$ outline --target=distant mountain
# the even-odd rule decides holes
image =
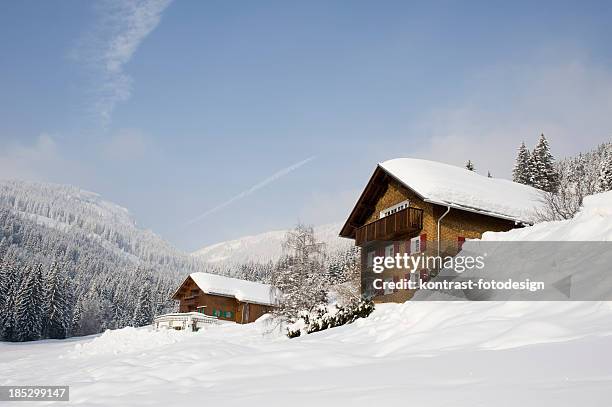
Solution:
[[[208,246],[206,246],[192,253],[192,256],[211,266],[222,266],[237,264],[243,264],[251,262],[258,263],[265,263],[278,260],[282,253],[282,245],[288,230],[277,230],[249,236],[245,236],[238,239],[218,243]],[[326,247],[329,252],[345,251],[355,243],[347,239],[338,237],[339,232],[342,226],[342,223],[332,223],[315,227],[315,235],[320,241],[325,243]]]
[[[105,200],[100,195],[72,186],[37,182],[11,181],[0,181],[0,208],[7,209],[14,213],[39,225],[48,227],[66,233],[83,233],[117,253],[133,256],[137,259],[162,265],[170,265],[190,260],[186,254],[180,251],[151,231],[139,228],[127,209]]]

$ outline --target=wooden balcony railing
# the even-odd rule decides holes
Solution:
[[[417,208],[409,207],[365,225],[356,229],[355,241],[356,245],[360,246],[365,243],[380,240],[391,240],[401,235],[410,233],[421,230],[423,225],[423,210]]]

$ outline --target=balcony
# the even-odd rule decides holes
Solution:
[[[392,240],[404,235],[422,230],[423,222],[423,210],[417,208],[409,207],[393,214],[377,220],[356,229],[355,236],[355,244],[358,246],[374,241],[387,240]]]

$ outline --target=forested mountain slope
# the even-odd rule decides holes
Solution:
[[[201,269],[196,259],[177,250],[152,232],[138,228],[126,209],[102,199],[99,195],[70,186],[18,181],[0,181],[0,332],[5,340],[24,340],[94,333],[106,329],[147,322],[154,313],[170,309],[173,305],[166,299],[186,273]]]

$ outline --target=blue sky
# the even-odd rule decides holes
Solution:
[[[470,158],[480,173],[509,177],[517,145],[524,140],[532,146],[541,132],[546,133],[558,158],[587,149],[612,137],[612,2],[378,2],[342,1],[280,2],[173,1],[158,0],[132,2],[33,1],[3,2],[0,21],[0,176],[73,184],[97,192],[127,208],[141,224],[186,250],[239,236],[288,227],[299,221],[317,224],[343,220],[377,162],[400,156],[429,158],[460,165]]]

